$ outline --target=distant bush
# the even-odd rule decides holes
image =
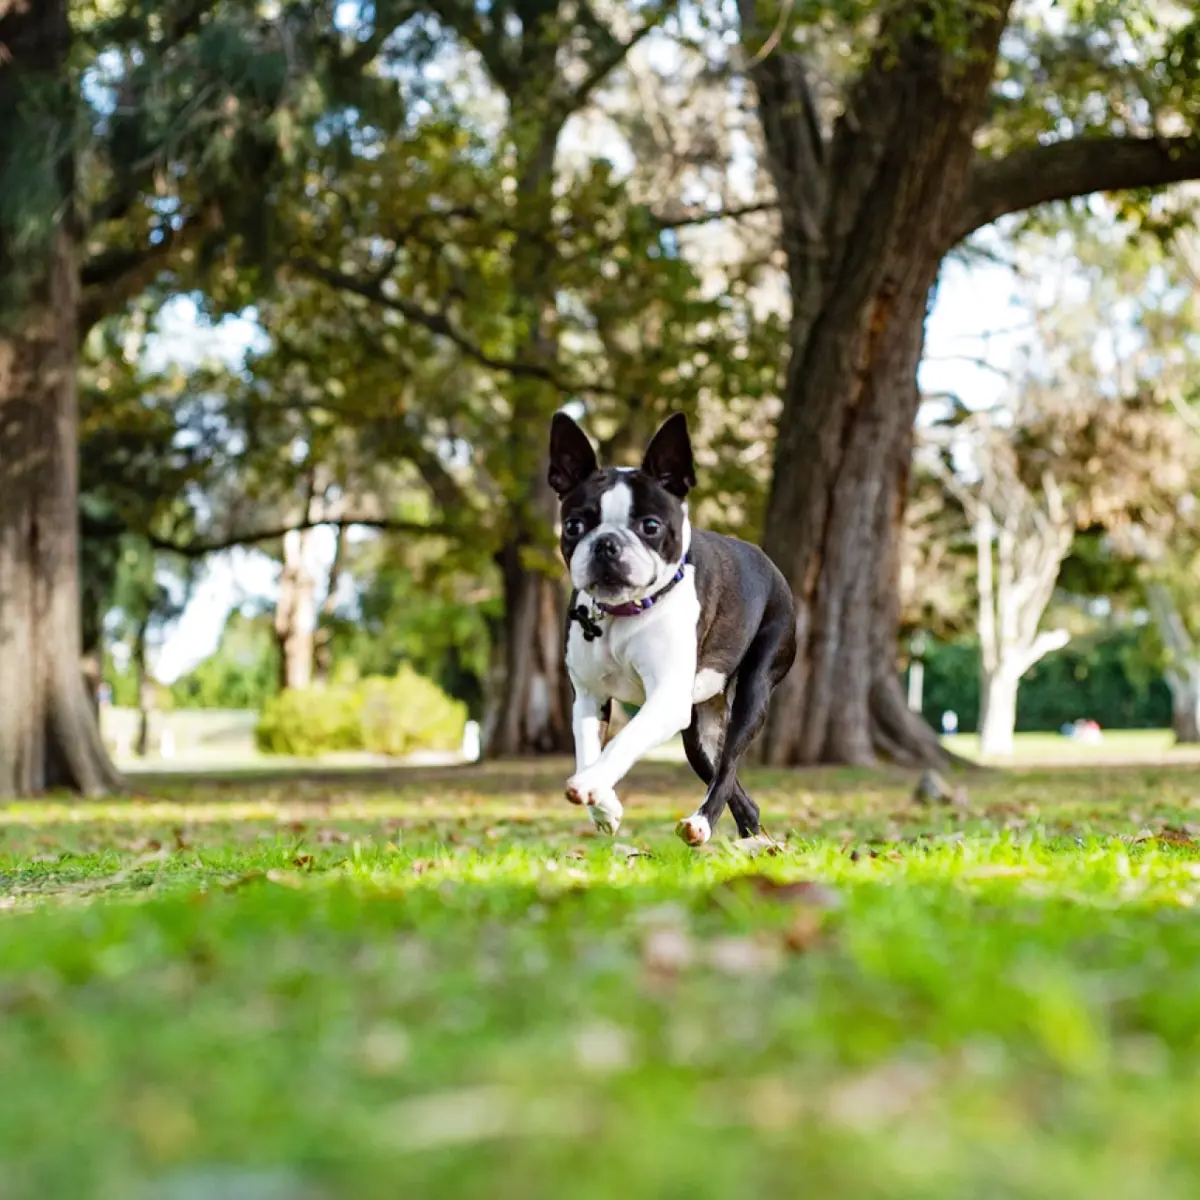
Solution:
[[[365,751],[399,757],[421,750],[453,750],[460,747],[467,715],[465,705],[448,697],[436,684],[403,665],[392,678],[372,677],[357,682],[320,689],[287,690],[265,701],[255,733],[257,747],[264,753],[310,757],[338,751]]]

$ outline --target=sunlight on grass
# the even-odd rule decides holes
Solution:
[[[0,1071],[23,1085],[0,1092],[0,1197],[540,1197],[795,1195],[935,1198],[974,1196],[1194,1197],[1200,1184],[1200,1151],[1191,1132],[1200,1090],[1200,772],[1177,766],[1034,770],[969,777],[965,808],[918,806],[903,772],[759,772],[752,780],[777,852],[723,840],[696,854],[670,836],[674,819],[695,804],[695,781],[666,763],[643,768],[627,790],[628,822],[615,840],[596,838],[585,816],[559,799],[564,763],[257,783],[149,781],[150,796],[111,803],[14,804],[0,810],[0,1004]]]

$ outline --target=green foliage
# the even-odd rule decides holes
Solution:
[[[331,687],[326,689],[286,689],[269,698],[264,705],[255,732],[256,746],[264,753],[313,757],[323,754],[363,749],[361,718],[363,696],[361,688]]]
[[[461,744],[466,718],[466,706],[445,695],[435,684],[404,665],[392,678],[370,677],[359,682],[312,689],[288,689],[270,698],[265,704],[256,731],[256,744],[265,753],[311,757],[329,753],[357,750],[398,757],[424,750],[456,750]]]
[[[1146,630],[1126,629],[1102,637],[1081,639],[1044,657],[1021,681],[1018,694],[1016,730],[1056,732],[1065,724],[1081,718],[1093,719],[1106,729],[1162,728],[1171,725],[1171,696],[1160,670],[1154,670]],[[964,639],[950,643],[933,643],[926,656],[923,716],[936,728],[940,728],[943,711],[957,712],[960,732],[971,733],[978,729],[980,693],[980,660],[978,643]]]
[[[409,667],[402,667],[393,678],[367,678],[360,686],[362,703],[359,717],[363,750],[399,757],[423,750],[457,750],[461,745],[467,715],[465,705],[448,697],[431,681],[419,675]]]
[[[355,566],[362,585],[354,615],[331,622],[332,652],[336,672],[356,677],[393,675],[404,664],[437,683],[448,695],[463,701],[474,718],[481,718],[490,647],[490,625],[501,613],[498,598],[468,575],[458,572],[443,557],[428,563],[422,550],[410,546],[399,562],[398,548],[388,551],[379,546],[360,554]]]
[[[279,652],[270,616],[234,612],[228,617],[216,651],[171,686],[171,694],[176,708],[261,709],[279,688]]]

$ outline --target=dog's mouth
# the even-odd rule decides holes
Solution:
[[[591,569],[588,590],[606,598],[628,592],[636,587],[635,581],[631,578],[628,568],[618,562],[599,562],[593,564]]]

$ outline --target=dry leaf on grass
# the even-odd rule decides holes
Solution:
[[[774,974],[781,967],[781,955],[779,947],[772,942],[761,938],[735,937],[722,937],[713,940],[707,947],[706,958],[709,966],[728,975],[759,975]]]
[[[764,833],[749,837],[736,839],[729,843],[731,849],[752,858],[765,855],[770,856],[780,855],[784,849],[783,845]]]

